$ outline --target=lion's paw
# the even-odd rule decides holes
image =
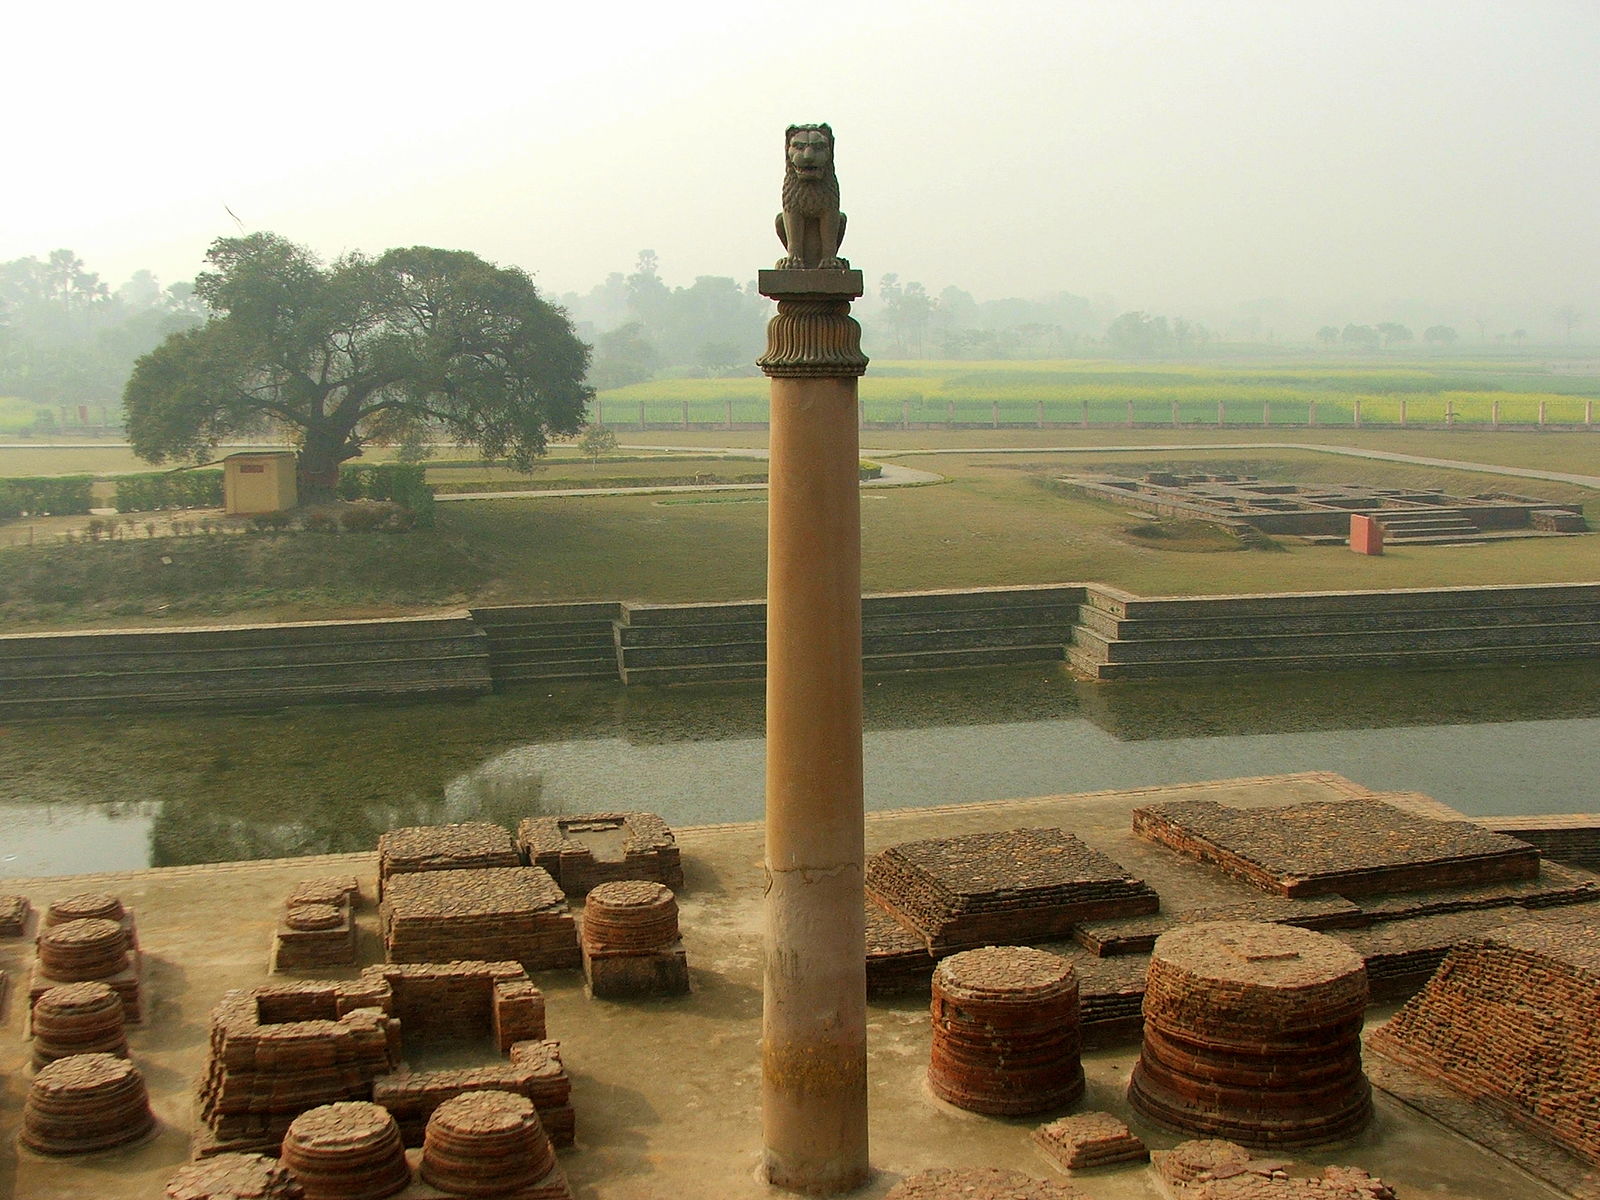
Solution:
[[[845,270],[849,269],[849,264],[848,260],[838,257],[824,258],[820,263],[818,269],[827,270]]]

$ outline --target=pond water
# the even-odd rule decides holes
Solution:
[[[521,690],[476,700],[401,706],[312,707],[249,715],[120,715],[0,725],[0,878],[372,849],[380,832],[394,826],[483,819],[514,825],[524,815],[614,809],[655,810],[674,826],[759,819],[762,811],[764,696],[760,683],[647,688],[605,682]],[[884,809],[1310,770],[1332,770],[1378,790],[1419,790],[1472,815],[1600,811],[1600,662],[1523,669],[1364,673],[1151,683],[1089,684],[1074,680],[1058,664],[871,677],[866,680],[866,788],[868,808]]]

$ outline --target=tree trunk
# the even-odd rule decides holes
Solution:
[[[297,484],[299,505],[306,506],[328,503],[336,499],[340,464],[349,456],[345,448],[345,438],[331,434],[307,431],[304,442],[297,456]]]

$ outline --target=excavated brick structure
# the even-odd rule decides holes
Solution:
[[[1362,958],[1333,938],[1297,927],[1249,922],[1186,925],[1162,935],[1155,944],[1146,983],[1143,1046],[1129,1086],[1129,1101],[1143,1115],[1167,1127],[1256,1146],[1306,1146],[1347,1136],[1365,1125],[1371,1113],[1370,1088],[1361,1068],[1360,1035],[1369,992]]]
[[[305,1193],[287,1169],[278,1160],[263,1155],[229,1153],[185,1164],[169,1181],[164,1192],[165,1200],[304,1200]]]
[[[1160,907],[1155,891],[1126,872],[1121,866],[1060,828],[1030,828],[901,843],[871,856],[865,879],[866,894],[923,938],[929,952],[938,957],[973,947],[1066,937],[1076,922],[1097,918],[1153,913]]]
[[[1131,1133],[1126,1124],[1112,1114],[1104,1112],[1089,1112],[1061,1118],[1036,1129],[1031,1138],[1049,1159],[1065,1170],[1078,1170],[1149,1159],[1149,1152],[1143,1141]]]
[[[303,1189],[306,1200],[380,1200],[404,1190],[411,1183],[411,1173],[398,1128],[390,1114],[377,1105],[360,1101],[335,1103],[314,1108],[294,1119],[283,1140],[282,1162]]]
[[[685,951],[679,937],[678,910],[674,894],[663,884],[633,880],[599,884],[588,893],[581,926],[582,962],[589,994],[602,998],[681,994],[691,990]]]
[[[1370,1049],[1452,1089],[1499,1116],[1507,1117],[1590,1162],[1600,1164],[1600,1036],[1595,1023],[1600,1010],[1600,925],[1522,923],[1503,927],[1453,951],[1425,987],[1367,1040]]]
[[[20,937],[25,934],[32,916],[32,907],[30,901],[24,896],[17,894],[2,894],[0,898],[0,937]]]
[[[1349,897],[1535,878],[1539,873],[1539,853],[1533,846],[1466,820],[1447,821],[1397,808],[1378,799],[1361,797],[1261,809],[1238,808],[1207,800],[1182,801],[1134,809],[1133,832],[1272,893],[1291,898],[1330,894]]]
[[[1064,1106],[1080,1098],[1085,1088],[1078,1017],[1078,986],[1070,964],[1058,956],[1027,947],[985,947],[943,959],[933,973],[931,1010],[933,1033],[928,1082],[935,1094],[960,1108],[993,1115],[1019,1115]]]
[[[301,880],[288,895],[274,938],[271,971],[280,971],[354,964],[357,948],[354,909],[360,898],[359,886],[354,876],[336,876]]]
[[[201,1083],[198,1108],[203,1125],[190,1148],[197,1158],[232,1151],[278,1153],[285,1131],[296,1117],[309,1109],[335,1101],[370,1099],[374,1079],[395,1070],[400,1061],[400,1024],[386,1014],[391,998],[382,980],[354,982],[312,982],[228,992],[211,1014],[210,1058]]]
[[[381,901],[386,895],[391,877],[402,874],[430,871],[514,867],[523,865],[523,859],[508,830],[492,823],[475,822],[432,826],[404,827],[380,834],[378,847],[379,861],[378,896]]]
[[[644,880],[658,883],[679,892],[684,886],[680,855],[673,833],[659,815],[646,812],[598,812],[554,817],[526,818],[518,826],[517,843],[527,864],[547,870],[569,897],[583,896],[598,884],[621,880]]]
[[[51,925],[49,918],[37,941],[37,959],[33,967],[29,991],[30,1008],[48,990],[66,983],[102,981],[112,988],[122,1001],[125,1021],[133,1025],[142,1019],[141,956],[134,940],[131,916],[72,918]]]
[[[138,1141],[153,1131],[155,1123],[142,1073],[129,1061],[109,1054],[83,1054],[59,1059],[43,1067],[35,1076],[24,1105],[20,1141],[25,1147],[47,1155],[74,1155],[98,1151]]]
[[[43,993],[33,1007],[30,1020],[33,1043],[33,1065],[38,1068],[58,1059],[77,1054],[104,1053],[123,1058],[128,1056],[123,1004],[116,991],[103,982],[92,981],[57,986]]]
[[[1241,1146],[1223,1139],[1184,1142],[1170,1150],[1152,1154],[1154,1172],[1168,1195],[1187,1200],[1396,1200],[1396,1193],[1387,1183],[1356,1167],[1332,1166],[1319,1169],[1286,1160],[1258,1158]]]
[[[1013,1170],[994,1168],[936,1168],[907,1177],[890,1189],[883,1200],[1086,1200],[1084,1193],[1065,1183],[1041,1180]]]
[[[526,1041],[513,1046],[511,1061],[485,1066],[452,1070],[402,1071],[375,1081],[372,1092],[373,1100],[394,1114],[406,1146],[423,1146],[427,1121],[440,1106],[456,1097],[473,1091],[494,1090],[526,1097],[535,1105],[548,1138],[557,1146],[571,1146],[575,1140],[575,1114],[570,1102],[571,1082],[562,1064],[558,1043],[551,1041]]]
[[[563,892],[545,870],[534,867],[437,870],[391,876],[380,908],[387,960],[397,963],[438,963],[461,959],[484,961],[515,960],[531,971],[582,965],[575,923]]]
[[[570,1200],[572,1195],[531,1100],[501,1091],[473,1091],[451,1099],[437,1108],[428,1122],[419,1172],[425,1182],[454,1197],[515,1197],[519,1200]]]
[[[507,1053],[516,1042],[546,1037],[545,998],[517,961],[455,961],[451,962],[378,964],[363,969],[363,985],[386,997],[385,1010],[400,1021],[405,1038],[434,1035],[458,1039],[477,1035],[491,1041],[500,1053]]]

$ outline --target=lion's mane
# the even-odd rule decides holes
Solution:
[[[820,216],[825,213],[838,211],[840,200],[839,185],[833,161],[834,135],[829,124],[795,125],[787,128],[784,141],[785,163],[785,176],[782,191],[783,210],[807,216]],[[827,139],[830,153],[828,165],[821,179],[805,179],[798,174],[788,155],[789,144],[795,133],[803,131],[821,131]]]

